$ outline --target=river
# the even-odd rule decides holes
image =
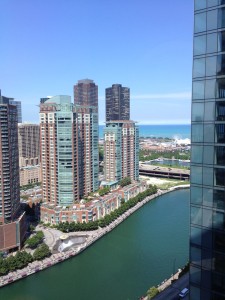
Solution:
[[[159,283],[170,276],[176,270],[187,262],[188,258],[189,218],[189,190],[178,190],[164,195],[146,204],[110,233],[105,236],[79,255],[53,267],[30,276],[24,279],[0,289],[0,300],[56,300],[60,299],[87,300],[137,300],[140,296],[145,294],[148,288]]]

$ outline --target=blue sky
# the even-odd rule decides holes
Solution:
[[[0,87],[3,95],[13,97],[22,102],[23,121],[29,121],[38,122],[38,109],[39,99],[48,95],[54,95],[63,94],[73,96],[73,86],[78,80],[86,78],[93,79],[99,87],[99,119],[101,123],[105,121],[105,89],[115,83],[120,83],[124,86],[130,87],[131,93],[131,118],[141,124],[179,124],[190,123],[191,99],[192,53],[193,15],[193,1],[187,0],[163,0],[159,1],[146,0],[22,0],[1,0],[0,7],[0,37],[1,41],[0,56]]]

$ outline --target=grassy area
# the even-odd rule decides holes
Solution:
[[[165,190],[175,186],[185,185],[189,185],[191,183],[188,181],[184,181],[173,179],[150,177],[144,176],[140,176],[140,179],[143,180],[147,180],[148,184],[156,185],[158,189]]]
[[[155,184],[159,189],[164,190],[168,189],[175,186],[185,185],[189,185],[191,183],[188,181],[183,181],[170,179],[166,179],[166,183],[165,180],[164,181],[163,179],[161,184],[160,182]]]

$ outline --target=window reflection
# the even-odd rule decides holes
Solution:
[[[206,1],[204,0],[198,0],[200,1],[195,1],[195,10],[197,10],[206,8]]]
[[[217,82],[217,98],[225,98],[225,79],[218,79]]]
[[[218,18],[219,22],[218,27],[221,28],[225,27],[225,8],[221,8],[219,11],[219,16]],[[220,3],[223,4],[225,3]]]
[[[218,211],[214,211],[213,214],[213,225],[214,229],[223,230],[224,230],[225,226],[223,225],[225,225],[224,220],[224,213]]]
[[[217,75],[225,75],[225,55],[223,54],[218,56],[217,65]]]
[[[216,102],[216,120],[219,121],[224,121],[225,119],[225,101],[218,101],[220,102]]]
[[[195,15],[195,22],[194,26],[195,30],[195,33],[200,32],[206,31],[206,13],[204,12],[205,13],[200,13]]]
[[[204,103],[193,103],[192,108],[192,121],[203,121],[204,111]]]
[[[213,237],[214,243],[214,248],[216,251],[220,251],[224,252],[225,250],[225,236],[224,234],[219,232],[215,232],[214,235],[214,239]]]
[[[210,53],[217,52],[217,33],[211,33],[213,34],[208,34],[207,37],[207,53]]]
[[[214,183],[218,186],[225,186],[225,169],[220,168],[216,168],[215,171],[215,180],[216,182]]]
[[[218,146],[220,147],[216,147],[216,164],[221,165],[225,165],[225,147],[223,146]]]
[[[201,124],[193,124],[192,127],[192,142],[203,142],[203,125]]]
[[[224,52],[225,50],[225,31],[223,31],[219,33],[218,38],[218,51]]]
[[[225,143],[225,124],[216,124],[216,128],[217,142],[220,143]]]
[[[199,59],[194,59],[193,64],[193,76],[194,78],[199,77],[204,77],[205,75],[205,58],[201,58]],[[221,66],[221,63],[220,64]]]
[[[214,190],[213,197],[213,206],[216,208],[221,209],[225,209],[225,191],[223,190]],[[225,248],[225,243],[224,246]]]
[[[194,38],[194,55],[200,55],[205,53],[206,49],[206,35],[200,35],[202,36],[198,36]]]
[[[207,30],[212,30],[217,28],[217,9],[213,9],[215,10],[211,10],[207,12]]]
[[[204,99],[204,92],[205,86],[205,82],[204,80],[202,81],[197,81],[193,82],[193,86],[192,90],[193,94],[193,100],[196,99]]]

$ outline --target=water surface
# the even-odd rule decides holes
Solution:
[[[78,256],[60,264],[0,289],[0,300],[56,300],[60,299],[87,300],[137,300],[141,295],[145,294],[148,288],[159,283],[170,276],[173,270],[184,265],[188,261],[189,195],[189,190],[180,190],[162,196],[157,199],[150,202],[140,209],[114,230]]]

